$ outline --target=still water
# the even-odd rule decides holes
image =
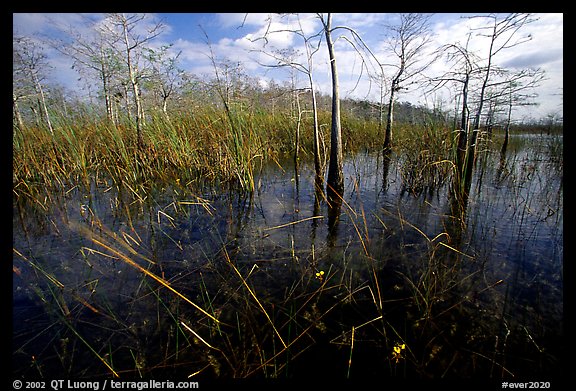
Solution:
[[[557,136],[516,136],[505,156],[489,149],[479,155],[468,199],[463,207],[454,208],[449,182],[414,193],[407,186],[401,157],[394,156],[387,171],[380,153],[361,152],[347,158],[344,166],[346,182],[343,203],[335,212],[315,188],[312,164],[303,160],[297,170],[289,158],[263,166],[256,179],[256,191],[251,194],[235,192],[224,186],[166,185],[148,193],[95,181],[88,190],[78,187],[52,195],[50,202],[13,202],[13,374],[24,377],[134,377],[164,375],[300,377],[326,370],[338,377],[380,376],[433,378],[477,376],[496,379],[535,376],[541,381],[561,374],[563,349],[563,189],[562,138]],[[217,327],[198,308],[220,319],[227,326]],[[167,282],[162,285],[142,269]]]

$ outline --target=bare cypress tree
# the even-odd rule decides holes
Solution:
[[[511,73],[507,71],[502,71],[503,79],[491,84],[492,91],[490,99],[495,111],[500,111],[505,112],[506,119],[504,124],[505,136],[501,151],[502,153],[506,152],[512,120],[512,114],[514,107],[536,105],[531,99],[538,97],[536,93],[529,91],[539,85],[545,78],[545,71],[539,69],[524,69]]]
[[[13,112],[17,127],[20,129],[24,129],[24,122],[20,108],[19,102],[32,96],[35,95],[30,85],[27,73],[19,47],[21,38],[15,36],[13,46]]]
[[[151,84],[155,90],[159,93],[161,100],[161,109],[166,119],[170,120],[168,113],[167,106],[168,99],[171,97],[178,84],[182,82],[184,71],[178,67],[178,60],[182,52],[180,51],[175,55],[171,55],[168,51],[172,45],[162,46],[159,50],[147,49],[148,53],[145,56],[149,62],[152,69]]]
[[[113,49],[121,38],[117,35],[110,34],[97,22],[92,21],[88,17],[84,17],[84,22],[89,26],[92,34],[85,34],[72,27],[59,29],[71,40],[52,38],[47,39],[52,47],[70,58],[74,61],[73,68],[79,72],[86,70],[96,74],[101,83],[102,93],[104,97],[106,109],[106,114],[109,121],[115,122],[116,118],[114,107],[113,86],[113,79],[120,71],[119,65],[120,61],[119,57],[115,50]],[[54,22],[54,26],[58,27],[58,23]]]
[[[144,145],[142,131],[145,121],[140,89],[140,81],[143,74],[138,70],[140,56],[145,44],[152,40],[163,32],[165,26],[162,22],[153,23],[150,27],[146,29],[146,36],[141,36],[139,32],[142,21],[146,18],[145,14],[136,14],[126,15],[122,13],[115,13],[108,16],[108,23],[103,24],[112,36],[121,37],[123,57],[128,73],[128,80],[132,91],[133,99],[136,110],[135,117],[138,149],[142,149]]]
[[[326,39],[330,62],[332,79],[332,109],[331,142],[330,161],[328,171],[327,187],[329,192],[338,194],[337,198],[341,198],[344,187],[343,164],[343,153],[340,116],[340,107],[338,75],[332,33],[338,29],[346,31],[352,39],[343,35],[339,37],[349,42],[362,59],[362,70],[367,69],[370,59],[378,61],[374,55],[356,31],[346,26],[340,26],[332,27],[332,14],[317,14],[317,18],[322,22],[322,29],[315,35],[305,36],[298,17],[299,29],[290,30],[284,29],[274,31],[270,29],[271,22],[263,37],[256,38],[267,40],[267,35],[276,32],[293,32],[303,37],[307,54],[308,66],[291,62],[287,63],[283,60],[284,66],[295,67],[308,75],[312,97],[313,112],[316,113],[316,100],[311,70],[312,66],[312,56],[319,48],[321,40],[313,41],[322,34]],[[320,142],[317,118],[315,114],[314,140],[316,177],[316,184],[322,181],[322,176],[317,173],[321,173],[320,152]]]
[[[400,24],[396,26],[390,26],[389,28],[392,32],[392,48],[394,53],[398,59],[398,63],[394,65],[396,71],[391,81],[390,94],[388,108],[385,138],[383,146],[384,150],[392,149],[392,132],[394,109],[394,105],[397,93],[406,88],[406,83],[411,79],[420,74],[430,65],[432,61],[421,63],[422,58],[421,55],[431,39],[428,22],[431,15],[415,13],[409,13],[407,14],[400,14]]]
[[[323,25],[325,34],[331,68],[332,82],[332,112],[331,135],[331,146],[329,167],[327,183],[327,193],[332,200],[336,200],[337,198],[342,196],[344,188],[343,161],[342,141],[340,115],[339,80],[332,36],[332,14],[328,13],[326,20],[321,14],[319,17]]]
[[[480,126],[480,122],[485,100],[485,96],[491,75],[493,65],[494,57],[503,50],[511,48],[530,40],[532,36],[517,36],[520,29],[527,24],[537,20],[529,14],[514,13],[508,15],[502,19],[496,14],[491,14],[477,17],[482,18],[486,18],[490,20],[490,24],[475,30],[480,31],[478,35],[489,38],[490,42],[482,84],[471,135],[468,143],[468,147],[466,157],[465,178],[465,182],[470,183],[475,157],[477,138]]]
[[[37,43],[28,38],[22,37],[13,37],[13,72],[19,79],[33,88],[34,93],[28,96],[35,96],[38,109],[41,115],[37,114],[37,121],[41,117],[53,136],[54,132],[49,114],[42,82],[44,77],[43,73],[47,66],[46,57],[41,48]],[[20,97],[16,94],[13,85],[13,109],[19,113],[17,102]],[[32,105],[32,110],[36,113],[36,109]]]
[[[474,65],[477,59],[468,49],[469,39],[464,47],[459,44],[450,44],[441,47],[437,52],[446,56],[446,60],[451,70],[440,77],[429,79],[432,86],[431,91],[439,89],[449,84],[456,84],[456,87],[459,92],[460,109],[458,129],[454,130],[455,134],[453,142],[455,146],[455,164],[457,168],[456,175],[461,176],[464,167],[467,144],[469,125],[469,95],[470,87],[479,72],[478,67]]]
[[[306,57],[305,62],[298,62],[295,53],[288,53],[284,50],[274,51],[258,50],[262,53],[270,57],[277,62],[273,65],[267,64],[259,64],[266,67],[289,67],[302,73],[307,77],[312,106],[313,126],[313,146],[314,164],[317,183],[323,183],[323,174],[324,168],[320,148],[320,133],[318,119],[318,112],[316,94],[316,89],[313,77],[313,57],[320,47],[321,39],[317,39],[322,35],[323,31],[310,35],[305,34],[302,26],[302,22],[298,14],[285,14],[280,17],[285,18],[292,16],[296,17],[297,28],[295,27],[288,29],[271,29],[272,18],[268,19],[269,25],[264,36],[252,39],[252,42],[263,40],[266,44],[268,37],[276,33],[283,33],[288,32],[297,35],[302,39],[306,53]]]

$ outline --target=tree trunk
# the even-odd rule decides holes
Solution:
[[[485,77],[481,89],[478,108],[475,117],[472,132],[470,136],[470,141],[468,144],[468,149],[466,158],[465,181],[467,183],[471,180],[475,157],[475,153],[478,134],[480,130],[480,125],[481,115],[483,107],[486,88],[489,80],[493,55],[493,47],[496,34],[496,25],[495,25],[489,50],[488,62],[487,64]]]
[[[302,117],[302,113],[299,100],[299,96],[297,93],[295,97],[296,101],[296,104],[298,113],[296,130],[295,139],[294,162],[297,170],[299,160],[300,138],[300,129]]]
[[[385,139],[383,149],[386,150],[391,150],[392,146],[392,136],[393,114],[394,108],[395,92],[400,91],[400,79],[403,74],[405,70],[405,65],[404,50],[403,48],[402,53],[400,60],[400,66],[398,71],[391,84],[390,96],[388,112],[388,117],[387,121]]]
[[[136,108],[136,118],[135,116],[136,124],[137,140],[138,148],[142,149],[144,145],[142,131],[142,126],[143,128],[141,113],[142,113],[141,102],[139,94],[139,90],[137,82],[132,81],[133,92],[134,96],[134,101]]]
[[[33,112],[36,125],[36,127],[40,128],[41,126],[41,119],[37,109],[34,104],[31,104],[30,107],[31,111]]]
[[[313,113],[313,143],[314,161],[315,173],[320,182],[323,182],[323,168],[321,163],[320,150],[320,140],[318,119],[317,108],[317,104],[312,77],[309,73],[310,86],[311,90],[312,109]]]
[[[132,62],[131,53],[131,48],[128,35],[128,27],[125,18],[123,21],[124,39],[126,47],[126,58],[129,75],[129,78],[132,89],[134,102],[136,109],[136,115],[135,119],[136,125],[137,145],[139,149],[142,149],[144,145],[142,131],[143,124],[141,115],[142,111],[138,82]]]
[[[342,196],[344,188],[343,165],[342,139],[341,134],[340,112],[339,89],[339,85],[337,69],[333,43],[331,35],[331,14],[328,14],[328,18],[324,26],[331,67],[332,81],[332,113],[331,136],[331,144],[330,159],[327,186],[327,192],[330,198],[335,200]]]
[[[378,135],[381,135],[382,128],[383,124],[384,110],[384,84],[383,81],[380,85],[380,93],[379,112],[378,133]]]
[[[387,120],[385,134],[385,138],[383,148],[386,151],[391,149],[392,145],[392,125],[393,121],[394,101],[394,97],[395,87],[393,84],[390,94],[390,98],[389,103]]]
[[[103,91],[105,99],[107,117],[110,122],[114,122],[114,115],[112,98],[110,94],[108,83],[109,76],[108,76],[105,63],[105,56],[101,47],[100,52],[100,76],[102,81]]]
[[[124,103],[126,107],[126,111],[128,120],[128,122],[132,122],[132,110],[130,101],[129,97],[129,93],[127,83],[122,83],[122,84],[124,91],[124,98],[125,102]]]
[[[140,81],[136,80],[137,85],[138,97],[139,115],[138,115],[141,125],[141,129],[146,126],[146,120],[144,106],[143,102],[141,98],[141,92],[139,82]],[[138,70],[134,71],[137,72],[137,71]]]
[[[466,148],[468,132],[468,109],[467,105],[468,91],[468,85],[469,79],[467,75],[463,85],[462,98],[462,108],[461,115],[460,128],[456,136],[456,143],[457,147],[456,154],[456,162],[457,174],[461,179],[464,172],[465,157],[466,153]]]
[[[511,114],[513,105],[512,98],[510,98],[507,120],[505,130],[505,134],[504,141],[502,146],[501,153],[503,155],[505,155],[507,148],[507,147],[509,140],[509,133],[511,121]]]
[[[162,98],[162,110],[165,117],[168,121],[170,121],[169,114],[168,116],[167,109],[167,102],[168,96],[165,96],[165,94]]]
[[[50,118],[47,107],[43,90],[41,85],[38,79],[34,76],[34,81],[36,89],[39,95],[39,107],[43,114],[47,125],[49,130],[52,135],[54,135],[54,133]]]
[[[21,130],[24,128],[24,125],[22,117],[19,108],[17,100],[18,100],[15,94],[13,94],[13,110],[14,116],[16,120],[17,127]]]

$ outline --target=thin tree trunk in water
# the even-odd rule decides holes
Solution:
[[[513,105],[512,98],[512,93],[510,93],[510,99],[509,103],[507,120],[505,130],[505,136],[501,151],[502,156],[503,154],[504,156],[506,152],[509,139],[509,133],[511,121],[511,114]]]
[[[315,172],[316,176],[320,182],[323,182],[323,168],[321,164],[320,151],[320,140],[318,120],[317,109],[317,103],[312,78],[313,77],[309,74],[311,93],[312,104],[313,118],[313,136],[314,162]]]
[[[142,129],[145,124],[144,123],[143,109],[141,100],[140,95],[140,91],[138,81],[133,70],[130,70],[130,81],[131,81],[134,98],[134,103],[136,107],[136,115],[135,119],[136,123],[137,139],[138,147],[142,149],[144,145],[143,138]],[[131,69],[131,65],[129,68]]]
[[[332,79],[332,113],[331,136],[331,147],[329,168],[327,184],[327,192],[330,200],[337,200],[342,196],[344,188],[343,167],[343,161],[341,130],[340,115],[339,86],[338,76],[333,44],[331,33],[331,14],[328,14],[328,18],[324,26],[331,67]]]
[[[388,110],[388,114],[386,126],[385,137],[383,148],[385,150],[390,150],[392,146],[392,133],[391,135],[392,129],[393,118],[394,104],[394,85],[393,85],[390,93],[390,97]]]
[[[383,184],[382,188],[385,192],[386,191],[388,183],[388,178],[392,157],[392,150],[388,148],[387,148],[383,150]]]
[[[300,130],[302,115],[302,113],[299,100],[299,96],[300,95],[296,94],[296,103],[298,114],[296,130],[295,138],[295,142],[294,161],[296,169],[297,171],[299,159],[300,139]]]
[[[464,175],[464,171],[468,130],[468,112],[467,101],[469,76],[467,74],[464,82],[462,94],[462,106],[460,128],[456,135],[456,174],[459,184]]]
[[[490,46],[488,60],[485,77],[481,89],[478,108],[475,117],[472,132],[470,136],[470,141],[468,144],[468,149],[466,158],[465,179],[466,184],[471,181],[472,175],[472,171],[474,166],[477,137],[480,130],[480,125],[481,115],[483,107],[486,88],[489,80],[493,55],[493,47],[496,34],[496,25],[495,25]]]
[[[388,115],[386,129],[385,139],[383,148],[386,150],[390,150],[392,147],[392,133],[393,117],[395,96],[395,92],[400,90],[400,79],[405,70],[405,66],[404,49],[402,49],[402,55],[400,59],[400,65],[399,69],[391,83],[390,96],[388,111]]]
[[[472,177],[472,173],[474,166],[476,147],[477,142],[478,138],[478,134],[481,130],[478,128],[474,128],[471,133],[466,156],[464,179],[465,183],[467,184],[471,181]]]
[[[381,135],[382,127],[383,129],[384,108],[384,85],[385,84],[381,83],[380,87],[380,91],[379,112],[378,133],[378,135]]]

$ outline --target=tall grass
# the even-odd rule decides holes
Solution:
[[[435,123],[429,123],[421,127],[409,126],[401,126],[398,138],[398,147],[396,152],[399,156],[400,166],[400,173],[405,191],[415,194],[419,194],[426,191],[431,193],[437,190],[451,178],[454,168],[450,131],[441,124]]]
[[[235,183],[247,190],[253,190],[253,178],[261,161],[289,149],[290,121],[281,116],[271,117],[261,113],[241,112],[233,114],[235,124],[231,127],[228,117],[216,109],[206,108],[192,113],[183,113],[168,120],[163,116],[152,116],[147,123],[144,133],[145,150],[138,150],[135,140],[135,130],[128,124],[115,125],[106,121],[94,122],[78,122],[59,120],[53,136],[43,127],[29,127],[15,130],[13,137],[13,181],[16,194],[20,195],[24,185],[40,190],[46,187],[52,190],[56,186],[66,191],[79,183],[88,186],[93,179],[101,180],[104,186],[128,184],[134,189],[140,186],[149,187],[156,183],[169,184],[184,184],[199,180]]]

